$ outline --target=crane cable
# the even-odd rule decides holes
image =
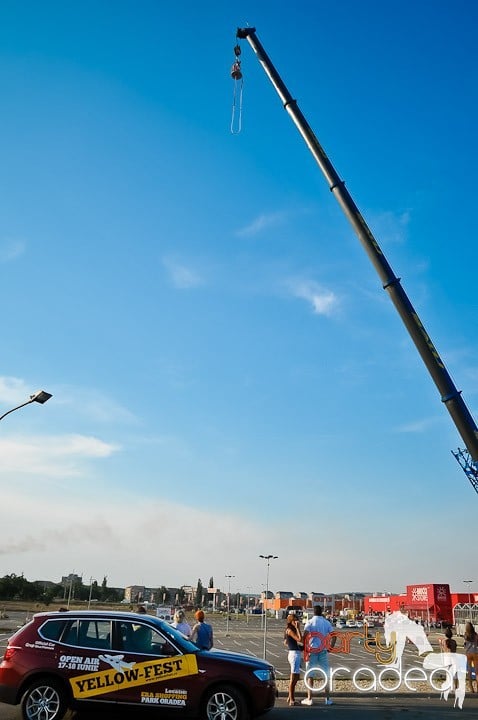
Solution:
[[[239,58],[241,53],[241,47],[236,43],[234,50],[235,59],[231,69],[231,76],[234,81],[231,123],[230,129],[232,134],[240,134],[242,127],[242,108],[243,86],[243,78],[241,68],[241,62]]]

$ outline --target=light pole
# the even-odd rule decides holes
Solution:
[[[473,581],[474,580],[463,580],[463,583],[467,585],[468,587],[468,601],[471,607],[471,595],[470,586]]]
[[[252,590],[252,586],[249,586],[245,589],[248,591],[246,607],[246,621],[247,625],[249,623],[250,605],[250,594]]]
[[[0,416],[0,420],[1,420],[11,413],[31,403],[36,402],[43,404],[53,396],[44,390],[41,390],[36,392],[31,395],[29,400],[11,409]]]
[[[90,577],[89,597],[88,602],[88,609],[90,609],[92,596],[92,577]]]
[[[68,597],[67,606],[68,610],[69,610],[73,592],[73,576],[74,575],[70,574],[70,584]]]
[[[235,577],[234,575],[230,574],[229,575],[225,575],[225,577],[228,581],[227,607],[226,629],[226,636],[229,632],[229,625],[230,603],[230,597],[231,579]]]
[[[266,658],[266,652],[267,630],[267,615],[266,600],[268,600],[269,578],[270,561],[279,557],[271,554],[266,555],[259,555],[259,557],[265,560],[267,564],[266,587],[265,596],[263,605],[264,613],[264,632],[263,651],[263,655],[264,661]]]

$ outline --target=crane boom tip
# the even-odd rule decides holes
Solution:
[[[247,38],[247,36],[253,33],[255,33],[255,28],[253,27],[246,27],[244,28],[237,28],[236,37],[239,39],[243,39]]]

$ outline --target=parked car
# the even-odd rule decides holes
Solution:
[[[346,626],[345,620],[339,619],[335,622],[335,627],[338,629],[344,629]]]
[[[346,622],[346,627],[351,628],[355,628],[356,626],[356,621],[352,619],[348,619]]]
[[[126,612],[88,611],[38,613],[10,638],[0,665],[0,702],[21,706],[23,720],[61,720],[68,708],[76,708],[95,703],[103,708],[105,703],[156,708],[159,713],[173,709],[183,716],[200,716],[206,720],[233,720],[260,715],[274,707],[276,693],[274,670],[269,663],[248,655],[216,651],[201,651],[166,622],[153,616]]]

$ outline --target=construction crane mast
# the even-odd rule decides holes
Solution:
[[[265,51],[256,34],[255,28],[247,27],[237,29],[237,38],[247,40],[279,96],[285,109],[290,116],[306,143],[328,183],[330,189],[352,226],[381,280],[383,289],[387,292],[401,318],[440,394],[441,399],[448,411],[466,447],[452,452],[478,494],[478,428],[459,391],[453,382],[441,358],[404,290],[398,277],[394,273],[372,233],[351,196],[300,110]]]

